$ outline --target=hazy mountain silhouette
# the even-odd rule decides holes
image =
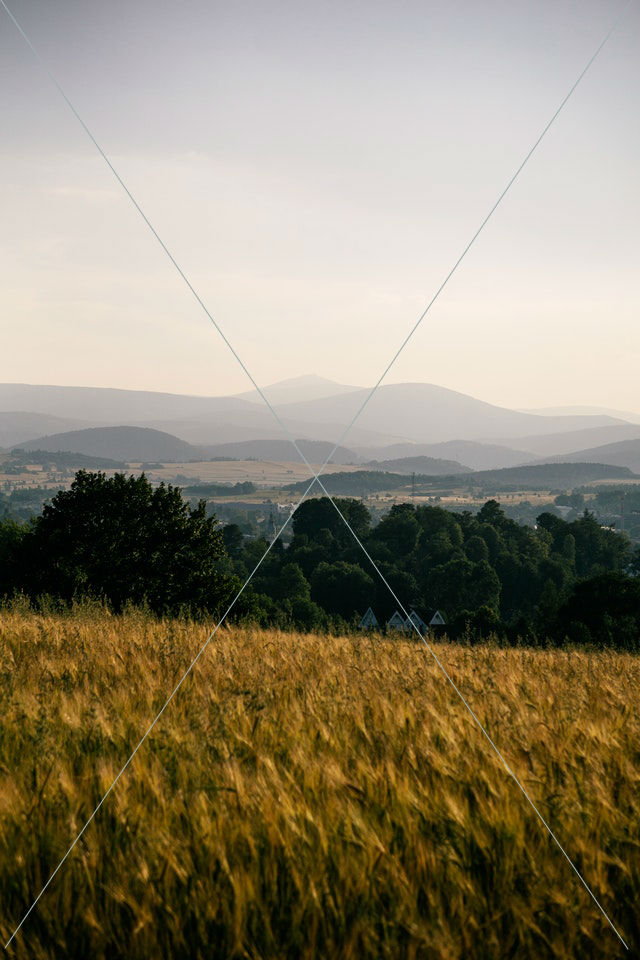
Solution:
[[[400,456],[425,456],[454,460],[471,468],[504,466],[536,457],[549,457],[627,438],[635,427],[605,415],[544,416],[505,409],[434,384],[384,384],[366,407],[356,426],[347,434],[347,448],[368,448],[368,459],[396,459]],[[83,425],[128,426],[158,430],[190,444],[211,445],[253,440],[267,441],[278,435],[278,426],[265,405],[243,397],[208,397],[103,388],[67,387],[20,384],[0,384],[0,407],[5,413],[6,446],[65,432],[50,420],[34,434],[35,426],[26,431],[10,418],[27,416],[8,413],[17,410],[39,415],[76,421],[81,417]],[[292,436],[334,444],[368,395],[368,391],[339,385],[321,378],[305,377],[273,385],[274,397],[314,390],[344,390],[328,396],[278,404],[276,409]],[[148,459],[144,453],[135,453],[136,459]],[[382,447],[391,445],[392,450],[382,452]]]
[[[193,459],[202,459],[203,455],[201,449],[169,434],[151,429],[127,426],[109,426],[62,433],[19,444],[21,450],[66,451],[122,461],[187,461]]]
[[[591,416],[594,415],[605,415],[631,423],[640,424],[640,413],[633,412],[604,407],[580,405],[570,405],[566,406],[548,407],[543,408],[523,409],[521,412],[546,416],[583,415]]]
[[[45,414],[20,411],[0,412],[0,446],[9,448],[22,441],[30,440],[45,435],[85,428],[93,425],[92,423],[77,419],[64,418]]]
[[[503,444],[517,446],[520,451],[528,451],[536,457],[547,459],[551,457],[567,459],[566,455],[601,446],[605,444],[640,438],[640,426],[631,424],[613,424],[611,425],[536,436],[519,437],[512,440],[505,440]]]
[[[21,384],[0,384],[0,410],[23,410],[61,417],[69,417],[115,424],[165,419],[177,419],[194,420],[220,415],[226,411],[243,409],[250,413],[255,413],[255,405],[235,397],[206,397],[144,391],[86,387],[73,387]]]
[[[564,489],[568,486],[608,479],[629,479],[636,476],[628,467],[612,465],[600,462],[575,462],[556,462],[528,465],[489,471],[479,471],[465,476],[465,480],[473,480],[498,486],[506,490],[512,486],[521,490],[532,489],[550,489],[557,488]]]
[[[286,433],[282,430],[266,406],[251,403],[248,410],[226,410],[217,415],[211,415],[198,420],[172,420],[168,419],[137,422],[132,425],[151,427],[168,432],[180,437],[188,442],[203,445],[214,445],[255,440],[266,441],[276,437],[280,429],[280,439],[290,443]],[[328,443],[332,446],[342,431],[341,424],[321,423],[308,423],[287,418],[284,423],[290,435],[296,438],[301,437]],[[394,439],[381,433],[365,430],[355,427],[353,431],[353,439],[363,444],[383,445]]]
[[[263,439],[213,445],[205,448],[208,456],[235,459],[251,459],[285,461],[297,461],[301,460],[290,440],[280,439]],[[304,455],[313,465],[323,463],[333,450],[333,444],[326,441],[319,441],[304,439],[296,439],[297,444]],[[331,462],[337,464],[348,464],[357,462],[359,458],[354,451],[340,446],[331,457]]]
[[[271,403],[275,405],[321,399],[328,397],[363,390],[359,387],[346,385],[315,375],[305,375],[285,380],[261,388],[263,393]],[[247,400],[256,403],[265,404],[257,390],[253,390],[235,395],[237,399]]]
[[[549,417],[523,413],[489,404],[466,395],[431,384],[410,383],[385,385],[379,388],[358,419],[361,428],[379,431],[422,443],[433,443],[457,439],[482,441],[497,438],[494,442],[501,443],[505,438],[564,432],[584,428],[609,426],[620,422],[608,416],[583,417],[579,416]],[[282,405],[277,408],[281,416],[303,422],[329,422],[347,425],[369,394],[366,390],[316,400]]]
[[[605,463],[628,468],[640,474],[640,439],[631,439],[615,443],[607,444],[589,449],[582,450],[571,454],[560,457],[549,458],[549,462],[555,463],[561,460],[565,462],[590,462]]]
[[[473,441],[453,440],[434,444],[398,443],[384,447],[366,448],[355,447],[356,451],[364,461],[423,456],[439,459],[451,459],[462,465],[474,470],[494,469],[512,466],[530,462],[532,458],[530,452],[513,449],[507,446]]]
[[[272,413],[265,405],[235,397],[206,397],[104,388],[67,387],[21,384],[0,384],[0,411],[26,410],[35,413],[64,418],[81,416],[85,425],[126,425],[151,428],[170,433],[192,443],[213,444],[272,437],[279,429]],[[293,436],[335,442],[341,431],[340,423],[299,422],[294,418],[288,418],[286,425]],[[357,426],[352,432],[351,439],[369,445],[391,442],[393,438],[379,431],[370,431]],[[17,428],[19,440],[47,434],[47,429],[23,433]]]
[[[416,456],[378,461],[374,460],[364,463],[363,467],[369,470],[378,470],[404,474],[410,474],[414,473],[432,476],[445,476],[472,472],[469,467],[465,466],[458,462],[450,460],[439,459],[427,456]]]

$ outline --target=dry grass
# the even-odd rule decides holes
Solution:
[[[235,629],[221,631],[87,831],[9,950],[23,958],[309,958],[592,958],[624,955],[619,943],[420,645],[363,638],[327,638]],[[81,610],[64,617],[6,611],[0,615],[0,924],[4,943],[207,633],[203,626]],[[631,946],[632,956],[640,945],[640,769],[639,658],[621,654],[461,648],[442,643],[441,656]]]

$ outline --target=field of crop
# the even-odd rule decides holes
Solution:
[[[423,648],[412,642],[359,637],[328,638],[235,628],[220,631],[12,943],[6,955],[27,958],[328,958],[593,958],[638,955],[640,945],[640,658],[622,654],[465,647],[439,642],[438,653],[631,948],[626,952]],[[67,615],[38,615],[16,609],[0,612],[0,931],[4,944],[208,633],[204,625],[160,620],[135,612],[119,617],[85,607]]]
[[[262,488],[279,488],[286,484],[310,478],[309,468],[300,460],[288,461],[247,460],[215,460],[209,461],[170,463],[145,468],[141,461],[129,463],[125,472],[141,473],[143,468],[148,476],[155,481],[186,483],[232,483],[250,481]],[[55,489],[68,487],[73,479],[73,471],[44,467],[38,464],[25,465],[21,473],[4,474],[2,468],[2,459],[0,456],[0,480],[17,489],[25,489],[35,486],[45,486]],[[331,464],[331,473],[353,472],[358,470],[357,466]],[[108,475],[119,471],[104,469]],[[320,470],[321,464],[315,464],[315,470]]]

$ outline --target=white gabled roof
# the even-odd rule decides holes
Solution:
[[[396,610],[387,622],[387,626],[394,629],[405,629],[405,621],[401,614]]]
[[[429,621],[429,626],[440,625],[444,625],[445,621],[443,617],[437,609]]]
[[[410,629],[414,626],[421,632],[426,631],[427,627],[426,623],[424,621],[416,611],[412,609],[409,614],[406,620],[406,626]]]
[[[379,626],[378,621],[371,607],[369,607],[362,618],[358,625],[359,629],[373,628]]]

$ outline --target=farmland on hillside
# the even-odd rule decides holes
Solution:
[[[601,958],[623,955],[623,948],[421,645],[405,640],[304,635],[237,627],[220,631],[19,933],[9,955],[37,960],[57,956],[107,957],[368,958]],[[0,863],[0,925],[5,942],[208,634],[208,627],[180,620],[157,620],[134,609],[118,617],[88,605],[66,614],[35,614],[14,604],[0,613]],[[640,897],[640,708],[640,657],[621,653],[468,647],[439,642],[438,654],[629,944],[633,954],[640,946],[637,904]]]

